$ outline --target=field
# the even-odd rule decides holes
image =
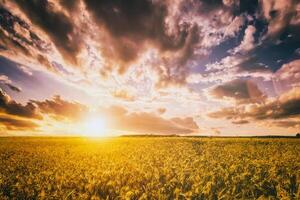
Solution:
[[[112,139],[100,139],[96,140],[80,138],[0,138],[0,199],[300,199],[300,139],[234,138],[191,138],[169,137],[121,137]]]

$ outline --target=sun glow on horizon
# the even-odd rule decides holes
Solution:
[[[106,121],[103,117],[92,117],[87,119],[86,119],[84,123],[83,124],[83,135],[89,137],[103,137],[107,136],[107,132]]]

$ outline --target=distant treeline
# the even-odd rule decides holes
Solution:
[[[173,134],[174,135],[168,135],[150,134],[143,134],[141,135],[122,135],[119,137],[179,137],[196,138],[300,138],[300,136],[298,134],[293,136],[274,135],[258,136],[212,136],[198,135],[200,136],[194,135],[183,135],[185,136]]]

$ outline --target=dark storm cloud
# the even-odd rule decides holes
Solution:
[[[237,67],[244,71],[255,72],[259,70],[265,70],[267,65],[275,72],[279,66],[278,60],[285,62],[289,61],[290,51],[294,51],[299,45],[299,28],[298,24],[299,14],[297,10],[297,1],[289,0],[285,2],[279,1],[267,1],[247,0],[243,1],[229,0],[203,0],[199,1],[191,0],[174,2],[167,1],[134,0],[129,2],[118,0],[105,0],[101,1],[93,0],[83,0],[88,12],[93,15],[93,19],[101,29],[99,35],[108,32],[109,39],[105,41],[98,41],[103,47],[101,52],[109,61],[101,72],[106,75],[113,69],[112,62],[118,62],[119,72],[125,72],[128,66],[139,57],[147,44],[155,45],[161,52],[170,51],[176,55],[170,57],[168,61],[164,56],[161,60],[165,66],[164,73],[160,70],[156,70],[159,75],[159,85],[165,86],[170,82],[185,83],[186,76],[190,73],[188,60],[194,60],[195,51],[208,48],[199,45],[204,37],[206,42],[213,46],[218,44],[217,38],[228,37],[229,26],[234,17],[242,17],[245,24],[239,24],[244,28],[251,26],[256,27],[255,38],[255,44],[259,46],[249,54],[249,59]],[[59,3],[64,10],[60,10],[55,4],[45,0],[14,0],[33,24],[38,26],[47,34],[63,56],[74,64],[77,60],[77,56],[83,44],[83,35],[68,14],[64,14],[65,10],[72,11],[82,2],[78,0],[60,0]],[[28,49],[28,45],[43,50],[44,46],[38,35],[32,32],[28,24],[2,6],[0,12],[1,18],[0,22],[3,29],[9,33],[9,37],[1,31],[1,49],[12,48],[28,56],[32,56],[33,52]],[[45,54],[40,53],[33,57],[53,71],[52,65]],[[16,24],[30,32],[30,38],[23,37],[13,28]],[[267,40],[271,33],[276,33],[276,37],[272,36],[272,42]],[[188,19],[193,16],[200,19],[193,21]],[[174,9],[172,3],[177,4]],[[226,31],[221,30],[227,26]],[[216,29],[208,29],[210,26]],[[205,23],[201,23],[202,18]]]
[[[25,105],[18,103],[10,98],[4,91],[0,89],[0,111],[3,113],[17,116],[30,118],[41,119],[42,119],[42,116],[38,113],[37,108],[34,104],[30,103],[30,102]]]
[[[204,15],[204,13],[208,14],[212,14],[215,11],[219,9],[225,9],[224,5],[222,1],[223,0],[185,0],[187,1],[182,1],[179,8],[181,12],[185,14],[191,12],[191,10],[195,9],[196,13],[196,14],[203,15]],[[234,5],[230,3],[230,7]],[[172,2],[171,0],[170,2]]]
[[[15,41],[19,40],[27,44],[32,44],[28,39],[23,37],[17,33],[14,27],[17,24],[23,28],[27,30],[29,29],[29,25],[24,21],[18,17],[13,15],[11,12],[4,8],[5,7],[0,6],[0,15],[1,19],[0,22],[1,28],[7,32],[8,34],[13,36],[15,40]]]
[[[177,59],[176,57],[177,62],[174,71],[179,76],[183,71],[182,69],[186,62],[193,54],[193,45],[199,41],[198,28],[191,24],[186,23],[180,24],[175,18],[175,28],[176,30],[171,33],[167,33],[167,29],[165,21],[168,14],[167,3],[163,2],[144,0],[134,0],[129,3],[121,0],[106,0],[102,1],[92,0],[85,0],[88,10],[92,12],[96,22],[97,22],[100,27],[105,27],[110,36],[109,44],[111,48],[104,48],[103,50],[106,57],[112,57],[121,62],[119,72],[123,72],[126,71],[127,65],[137,59],[143,49],[145,43],[151,44],[159,48],[161,52],[170,51],[176,51],[183,49]],[[176,78],[175,75],[165,75],[168,76],[161,79],[169,79]]]
[[[64,7],[69,11],[72,11],[77,8],[78,5],[80,1],[78,0],[60,0],[60,4]]]
[[[99,26],[104,25],[110,34],[112,39],[114,51],[116,51],[118,58],[125,62],[133,61],[137,57],[141,44],[146,38],[150,37],[154,38],[161,35],[164,35],[163,31],[164,29],[163,20],[166,15],[166,8],[158,5],[156,10],[155,7],[150,1],[144,0],[133,0],[130,4],[123,1],[116,0],[112,1],[108,0],[101,1],[93,0],[85,0],[88,9],[92,12],[95,19]],[[114,54],[114,52],[108,52],[105,54]]]
[[[236,4],[236,8],[235,8],[237,12],[237,14],[241,13],[245,13],[244,12],[250,15],[252,15],[256,13],[257,12],[258,4],[258,0],[242,0],[238,1],[234,1]]]
[[[262,101],[265,97],[256,84],[249,80],[243,80],[237,79],[223,84],[215,87],[211,90],[211,94],[216,98],[221,99],[225,98],[225,97],[234,99],[238,102],[240,103],[253,102]]]
[[[29,18],[33,24],[37,25],[49,36],[50,36],[53,42],[56,46],[60,52],[69,62],[73,63],[77,62],[76,56],[80,49],[81,44],[80,37],[75,33],[75,29],[72,23],[71,19],[61,12],[54,9],[54,7],[51,3],[46,0],[14,0]]]
[[[43,42],[35,33],[30,30],[30,26],[23,20],[17,16],[12,14],[10,11],[5,8],[1,6],[0,7],[0,28],[1,26],[0,32],[1,36],[0,43],[2,47],[3,45],[3,50],[14,49],[22,51],[25,55],[31,55],[30,51],[28,47],[29,46],[36,48],[41,51],[44,51]],[[28,32],[29,36],[27,37],[23,36],[25,32]],[[16,30],[16,27],[19,27],[20,31]]]
[[[24,131],[29,130],[31,131],[39,127],[36,123],[26,120],[22,120],[0,115],[0,126],[4,126],[7,130],[11,130]]]
[[[193,59],[194,53],[194,48],[197,43],[199,40],[199,30],[197,26],[193,26],[187,37],[185,45],[182,48],[179,52],[179,56],[172,59],[163,59],[163,65],[159,65],[161,66],[155,68],[159,75],[159,79],[157,83],[156,84],[157,87],[166,87],[170,85],[184,85],[186,82],[186,78],[189,73],[188,62],[191,59]]]
[[[45,67],[50,71],[55,72],[55,70],[50,62],[44,53],[48,50],[48,48],[43,40],[36,34],[32,31],[30,25],[28,24],[17,16],[12,14],[10,11],[3,7],[0,7],[0,45],[3,49],[0,49],[0,53],[4,54],[11,51],[11,59],[25,55],[28,59],[32,59],[34,62],[38,61],[41,65]]]
[[[30,57],[32,56],[30,52],[26,47],[26,46],[21,43],[20,42],[9,37],[0,29],[0,41],[1,49],[0,51],[12,50],[16,52],[20,52],[25,55]]]
[[[297,118],[299,121],[300,111],[300,87],[291,90],[281,95],[276,99],[267,99],[261,103],[251,104],[239,106],[224,108],[217,112],[209,113],[209,116],[213,118],[224,118],[229,119],[233,121],[240,120],[275,120],[290,119]]]
[[[134,0],[129,3],[121,0],[106,0],[102,1],[94,0],[85,0],[87,7],[93,14],[100,25],[104,24],[113,37],[119,38],[126,37],[132,42],[136,44],[146,39],[158,40],[157,41],[162,49],[176,49],[181,47],[184,45],[185,39],[188,33],[187,27],[182,27],[183,30],[175,37],[168,36],[165,32],[165,25],[164,20],[167,15],[167,9],[165,4],[161,3],[156,3],[146,0]],[[123,59],[132,59],[128,56]]]

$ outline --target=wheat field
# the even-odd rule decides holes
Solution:
[[[300,139],[240,138],[193,138],[171,137],[123,137],[107,139],[65,138],[32,138],[0,138],[0,199],[122,199],[300,199],[300,143]]]

